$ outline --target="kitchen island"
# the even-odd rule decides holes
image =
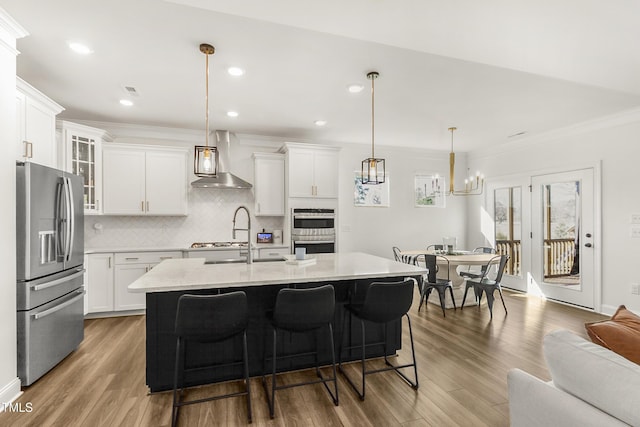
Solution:
[[[250,376],[262,375],[264,336],[268,331],[268,312],[273,308],[278,291],[284,287],[303,288],[331,284],[335,287],[336,311],[334,319],[334,339],[339,343],[343,319],[351,325],[344,337],[344,346],[351,346],[359,343],[359,328],[354,332],[348,316],[343,316],[345,303],[363,300],[368,284],[374,281],[400,281],[407,277],[412,277],[419,281],[426,270],[422,268],[363,253],[338,253],[334,254],[314,254],[315,264],[301,266],[288,264],[283,261],[246,264],[206,264],[203,258],[175,259],[166,260],[128,286],[131,292],[145,292],[147,302],[146,325],[146,377],[151,393],[172,388],[175,351],[175,337],[173,333],[178,298],[184,294],[215,294],[242,290],[246,292],[249,306],[249,324],[247,332]],[[212,359],[217,363],[225,363],[234,360],[234,342],[216,346],[214,351],[211,344],[193,344],[187,362],[191,366],[207,365]],[[186,379],[186,384],[193,385],[242,378],[242,367],[238,365],[224,368],[209,368],[199,371],[197,375]],[[308,338],[301,335],[284,335],[279,337],[287,353],[305,351],[309,345]],[[387,331],[387,353],[392,354],[401,347],[401,324],[399,322]],[[290,370],[314,366],[314,358],[287,359],[277,369]],[[331,359],[329,347],[320,346],[320,364],[329,364]],[[367,340],[381,340],[383,329],[367,328]],[[382,356],[384,350],[373,348],[368,357]],[[358,359],[359,355],[344,352],[343,357],[348,360]]]

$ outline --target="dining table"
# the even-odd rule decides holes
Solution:
[[[463,266],[479,266],[486,265],[491,262],[498,263],[499,259],[497,254],[485,253],[480,253],[469,251],[458,250],[450,253],[444,253],[440,251],[414,249],[408,250],[400,251],[400,256],[411,257],[417,257],[421,255],[428,254],[437,255],[437,264],[440,266],[447,265],[448,259],[448,271],[440,269],[436,277],[445,279],[448,277],[452,283],[454,299],[457,307],[460,307],[463,299],[465,288],[465,281],[463,277],[458,274],[458,267]],[[441,306],[437,293],[431,293],[428,302]],[[464,306],[477,305],[475,298],[468,296]],[[445,298],[445,308],[454,308],[453,303],[447,298]]]

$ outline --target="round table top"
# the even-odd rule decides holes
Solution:
[[[399,253],[402,255],[409,255],[413,256],[425,254],[433,254],[447,259],[451,265],[486,265],[493,258],[500,255],[487,253],[457,253],[453,255],[443,254],[437,254],[433,251],[419,250],[406,250]],[[439,258],[439,263],[445,261]],[[497,261],[500,258],[496,258]]]

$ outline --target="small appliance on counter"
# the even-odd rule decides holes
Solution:
[[[274,242],[273,235],[273,233],[269,232],[265,232],[264,228],[263,231],[258,233],[257,234],[257,243],[266,243],[270,244]]]

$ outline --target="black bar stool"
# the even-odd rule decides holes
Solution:
[[[265,375],[267,358],[266,345],[264,356],[262,381],[268,401],[271,419],[275,414],[275,398],[276,390],[312,384],[323,383],[336,406],[338,405],[338,394],[334,344],[332,322],[335,310],[335,302],[334,289],[332,285],[327,285],[314,288],[302,289],[283,288],[278,292],[271,320],[273,330],[271,384],[271,392],[269,392]],[[277,385],[276,378],[276,365],[278,359],[305,356],[314,355],[316,364],[316,375],[320,378],[317,380],[284,385]],[[281,356],[277,356],[277,330],[287,331],[291,333],[305,333],[314,332],[315,346],[315,352],[290,354]],[[319,370],[317,338],[316,330],[324,327],[328,328],[332,361],[333,377],[325,378]],[[328,386],[328,382],[334,382],[334,393]]]
[[[248,310],[246,293],[242,291],[216,295],[190,295],[186,294],[179,297],[176,315],[175,328],[175,333],[177,337],[173,395],[172,420],[172,426],[176,426],[179,415],[179,409],[183,406],[230,397],[246,395],[248,422],[252,421],[250,384],[249,378],[246,330],[248,322]],[[220,367],[244,363],[244,373],[245,391],[187,401],[182,401],[184,378],[185,374],[191,371],[204,369],[202,367],[192,368],[186,368],[186,347],[189,342],[208,343],[217,343],[242,334],[243,346],[243,361],[214,365]]]
[[[347,381],[363,401],[365,397],[365,379],[366,375],[390,370],[394,370],[400,376],[414,389],[418,389],[418,378],[414,344],[410,319],[408,312],[412,304],[415,283],[415,279],[409,278],[401,282],[374,282],[370,284],[362,304],[347,304],[345,307],[349,314],[361,321],[362,342],[360,346],[345,347],[345,349],[361,348],[361,360],[362,392],[342,369],[342,347],[339,353],[339,370],[345,377]],[[392,365],[387,358],[387,327],[389,323],[400,320],[406,315],[409,327],[413,363],[401,365]],[[384,359],[387,367],[373,370],[365,370],[365,351],[368,346],[384,346]],[[365,343],[365,322],[384,324],[384,341],[373,343]],[[400,369],[414,367],[415,382],[411,381]],[[340,346],[344,336],[345,323],[343,318]]]

